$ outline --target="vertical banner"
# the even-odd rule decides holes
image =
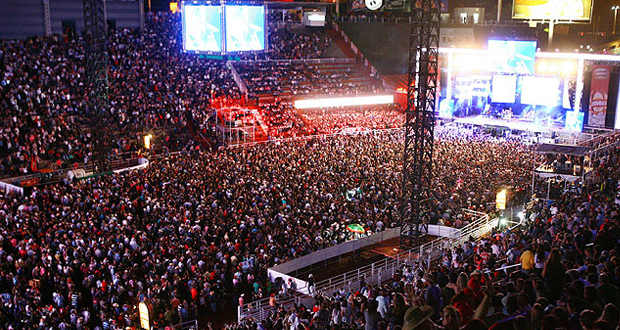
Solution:
[[[610,75],[610,66],[606,65],[593,65],[591,84],[591,90],[589,106],[589,112],[588,125],[595,127],[604,127],[605,123],[608,97],[608,91]]]

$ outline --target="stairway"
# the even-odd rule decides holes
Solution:
[[[335,46],[339,48],[346,58],[356,58],[357,56],[351,49],[345,40],[341,37],[339,33],[332,28],[331,28],[327,30],[327,32],[332,40],[332,45],[331,43],[330,48]]]
[[[252,109],[252,113],[254,116],[254,117],[259,124],[262,129],[265,133],[267,135],[269,131],[268,125],[266,124],[259,111],[255,109]]]
[[[332,42],[327,49],[324,57],[329,58],[347,58],[346,54],[343,52],[341,48],[336,42]]]

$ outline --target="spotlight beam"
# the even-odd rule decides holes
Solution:
[[[334,98],[310,99],[293,101],[295,108],[300,109],[318,108],[333,107],[354,106],[369,105],[390,104],[394,103],[394,95],[375,95],[373,96],[342,97]]]

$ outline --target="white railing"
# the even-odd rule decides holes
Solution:
[[[233,64],[249,64],[260,63],[264,62],[271,63],[272,62],[281,64],[282,63],[301,63],[324,64],[333,64],[337,63],[346,64],[352,64],[356,63],[356,60],[351,58],[316,58],[312,59],[270,59],[252,60],[248,60],[232,61]]]
[[[602,155],[606,154],[608,150],[616,148],[620,143],[620,139],[618,139],[618,132],[612,132],[601,136],[597,139],[593,139],[593,141],[587,141],[592,144],[593,149],[589,151],[589,153],[591,160],[595,160]]]
[[[596,144],[604,140],[617,134],[617,132],[613,131],[609,132],[608,132],[601,134],[588,134],[589,138],[581,141],[580,140],[580,145],[592,147]],[[583,133],[581,134],[585,134],[587,133]]]
[[[316,283],[315,287],[317,292],[321,292],[329,296],[334,292],[342,288],[346,290],[358,290],[362,281],[368,284],[380,284],[391,278],[396,272],[401,270],[403,266],[418,263],[427,267],[433,262],[441,258],[445,250],[458,246],[472,238],[477,239],[489,232],[497,223],[497,219],[491,219],[487,214],[470,210],[463,209],[463,213],[474,219],[471,222],[456,232],[449,231],[447,237],[442,237],[416,247],[349,272]],[[295,279],[298,284],[297,291],[285,298],[278,301],[276,306],[269,306],[269,298],[261,299],[238,307],[238,320],[251,319],[259,321],[269,317],[270,313],[276,310],[278,306],[290,307],[294,304],[312,304],[313,298],[307,294],[308,290],[307,282]],[[284,281],[290,277],[284,274],[280,274]]]
[[[22,196],[24,195],[24,190],[22,187],[16,186],[12,184],[1,181],[0,182],[0,196],[2,192],[7,195],[11,193],[18,194]]]
[[[227,65],[236,84],[241,92],[242,93],[246,95],[248,94],[248,90],[247,87],[243,81],[243,80],[235,68],[232,62],[233,61],[227,60]]]
[[[372,23],[405,23],[412,24],[412,17],[378,17],[370,16],[372,17],[360,16],[340,16],[337,20],[341,22],[350,22],[359,23],[363,22]],[[503,22],[491,21],[481,21],[483,22],[475,23],[462,24],[458,23],[446,23],[442,22],[441,25],[447,27],[451,27],[453,26],[457,27],[486,26],[526,26],[528,22],[507,21]]]
[[[288,274],[305,267],[346,254],[371,245],[395,238],[400,237],[400,228],[391,228],[380,232],[356,239],[352,239],[343,243],[317,251],[305,255],[275,266],[269,269],[279,273]],[[275,279],[275,277],[271,277],[271,281]]]
[[[367,134],[384,134],[391,133],[399,131],[404,131],[404,127],[397,127],[399,128],[375,129],[369,129],[362,131],[358,131],[354,132],[344,131],[333,133],[323,134],[309,135],[305,135],[296,137],[275,139],[263,141],[259,141],[247,142],[232,144],[227,147],[231,148],[239,148],[252,146],[261,144],[274,143],[286,143],[296,141],[315,139],[319,140],[323,139],[334,138],[340,136],[349,136]]]
[[[198,321],[196,320],[193,320],[185,322],[172,326],[172,328],[174,330],[198,330]]]

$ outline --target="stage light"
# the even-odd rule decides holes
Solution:
[[[150,149],[151,147],[152,134],[149,134],[144,136],[144,145],[145,149]]]
[[[308,20],[311,21],[319,21],[324,22],[325,20],[325,13],[310,13],[308,16]]]
[[[496,194],[496,208],[500,210],[505,210],[507,201],[507,193],[506,189],[504,189]]]
[[[506,226],[507,222],[507,219],[505,218],[500,218],[499,222],[500,226]]]
[[[454,64],[453,66],[454,70],[458,71],[462,70],[467,71],[477,71],[483,69],[487,64],[487,58],[483,54],[477,55],[479,54],[475,54],[463,53],[465,54],[460,54],[454,57]]]
[[[538,66],[538,71],[542,73],[546,73],[548,70],[548,66],[546,61],[541,61]]]
[[[562,73],[565,75],[569,75],[567,74],[574,75],[576,72],[576,66],[574,61],[564,61],[562,65]]]
[[[300,109],[332,107],[355,106],[367,105],[390,104],[394,103],[394,95],[377,95],[375,96],[342,97],[334,98],[315,99],[299,100],[294,101],[295,108]]]
[[[559,73],[558,68],[558,64],[553,62],[550,65],[549,72],[553,74],[555,74]]]

